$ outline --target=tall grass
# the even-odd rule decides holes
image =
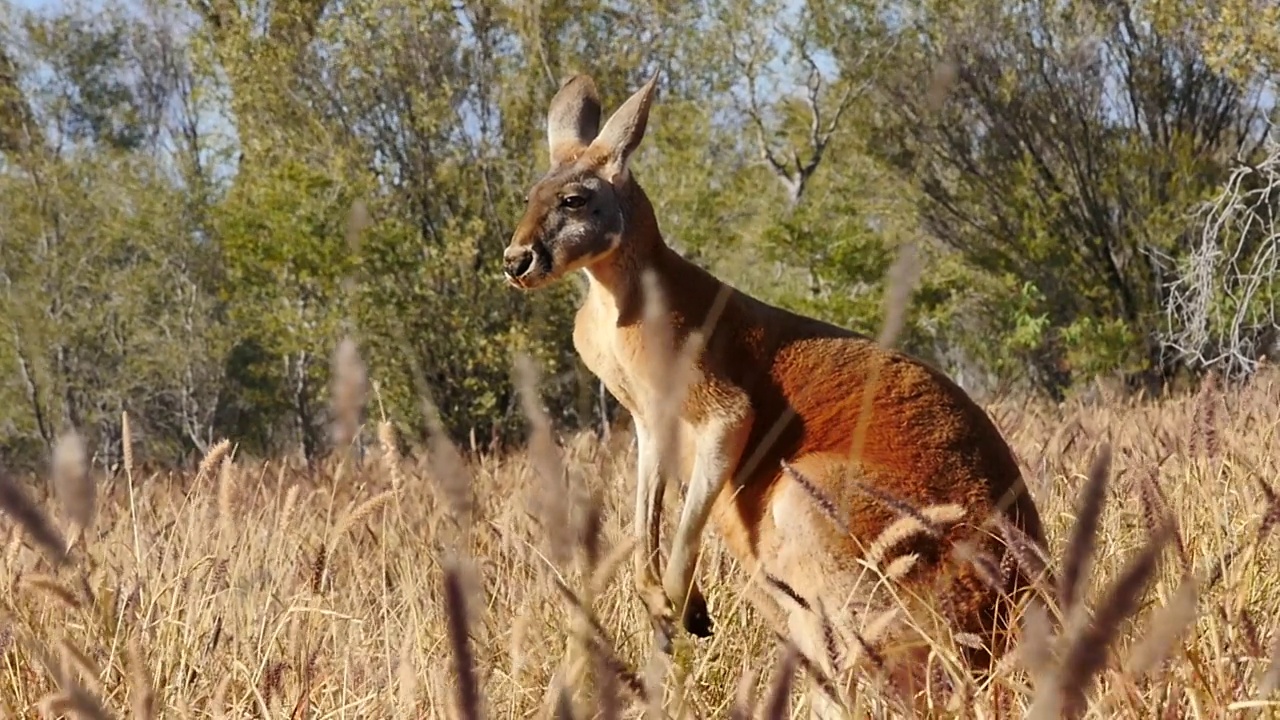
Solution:
[[[714,637],[696,642],[680,633],[671,656],[652,652],[652,627],[633,589],[630,527],[635,454],[623,433],[604,443],[588,434],[559,438],[540,408],[535,371],[523,363],[519,382],[531,431],[528,451],[505,458],[468,456],[438,436],[408,443],[387,423],[343,432],[372,438],[365,458],[345,451],[310,469],[291,459],[261,461],[238,457],[232,443],[219,444],[194,472],[135,476],[131,438],[125,466],[111,475],[90,465],[77,436],[63,438],[44,478],[0,478],[4,540],[0,582],[0,712],[9,717],[531,717],[783,717],[807,713],[806,682],[831,682],[785,638],[774,635],[743,597],[747,577],[711,534],[699,571],[717,625]],[[989,408],[1021,459],[1051,539],[1047,555],[1006,527],[1020,565],[1039,581],[1037,601],[1027,605],[1016,649],[978,682],[957,671],[964,637],[936,637],[932,650],[941,667],[927,693],[903,699],[877,671],[874,658],[887,649],[864,637],[866,662],[852,671],[852,716],[880,717],[887,713],[984,717],[1222,717],[1231,710],[1264,715],[1280,706],[1280,586],[1274,532],[1280,513],[1274,482],[1280,473],[1276,374],[1267,374],[1240,388],[1211,387],[1196,396],[1143,401],[1112,398],[1060,406],[1006,399]],[[679,498],[668,492],[669,519]]]

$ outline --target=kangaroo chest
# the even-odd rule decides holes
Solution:
[[[611,317],[608,308],[601,307],[600,303],[588,301],[577,314],[573,336],[575,349],[588,369],[601,380],[612,395],[634,416],[640,413],[638,379],[634,371],[634,353],[628,345],[628,335],[616,327],[616,314]]]

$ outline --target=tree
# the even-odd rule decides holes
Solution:
[[[1225,178],[1230,157],[1256,153],[1265,98],[1216,71],[1203,56],[1189,15],[1157,22],[1146,3],[1031,3],[1015,6],[977,0],[963,4],[920,2],[909,4],[899,31],[901,53],[894,65],[902,71],[885,75],[878,133],[880,156],[911,178],[925,197],[919,212],[928,230],[986,276],[1033,282],[1039,299],[1033,313],[1047,318],[1042,339],[1021,357],[1034,371],[1035,382],[1057,394],[1076,377],[1117,369],[1158,381],[1172,371],[1158,341],[1168,277],[1157,255],[1180,257],[1192,246],[1185,211],[1208,196]],[[925,91],[940,69],[955,76],[945,102],[936,108]]]
[[[1280,314],[1276,313],[1280,292],[1280,156],[1280,142],[1272,135],[1268,140],[1268,154],[1260,163],[1240,165],[1232,172],[1221,193],[1203,205],[1197,217],[1198,236],[1191,250],[1170,268],[1166,306],[1167,325],[1161,338],[1177,357],[1197,368],[1213,368],[1230,378],[1247,377],[1257,369],[1260,359],[1280,353]]]
[[[86,433],[106,461],[118,456],[121,411],[128,410],[135,417],[135,432],[150,434],[152,451],[173,458],[207,441],[217,401],[219,356],[208,255],[201,243],[185,189],[175,181],[159,152],[171,102],[180,95],[181,77],[164,27],[150,27],[114,10],[91,17],[67,7],[46,15],[22,13],[16,43],[0,48],[5,113],[0,117],[2,209],[8,221],[0,231],[0,315],[5,318],[0,340],[1,393],[17,400],[3,446],[25,461],[49,450],[55,437],[69,425]]]

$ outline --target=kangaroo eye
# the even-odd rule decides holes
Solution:
[[[587,200],[584,196],[575,194],[562,197],[560,202],[563,207],[574,209],[583,207],[586,204]]]

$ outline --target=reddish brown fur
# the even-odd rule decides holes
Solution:
[[[767,508],[779,484],[789,482],[780,460],[803,466],[838,464],[861,482],[879,487],[917,507],[953,502],[966,508],[970,519],[980,524],[999,506],[1035,541],[1045,540],[1037,509],[1022,485],[1021,474],[1011,451],[987,414],[942,373],[901,353],[883,349],[863,335],[762,303],[735,290],[720,316],[699,364],[705,380],[691,390],[687,413],[690,420],[715,412],[716,399],[739,387],[747,392],[757,415],[748,449],[735,474],[739,482],[723,488],[713,519],[723,540],[746,567],[752,567],[762,543],[774,527]],[[680,339],[701,326],[723,284],[663,245],[651,262],[672,304],[672,320]],[[897,515],[885,505],[843,485],[841,474],[815,472],[810,477],[822,492],[844,508],[852,537],[833,531],[825,535],[835,554],[856,558]],[[957,568],[956,619],[964,631],[982,634],[991,630],[989,608],[995,597],[967,565]],[[921,539],[901,550],[937,557],[939,550]],[[639,345],[636,324],[616,328],[629,344]],[[973,534],[973,522],[951,531],[951,541]],[[864,419],[863,395],[874,381],[874,397]],[[783,429],[767,447],[760,441],[781,422]],[[852,455],[853,438],[862,433],[861,453]],[[991,549],[999,559],[1003,554],[997,545]],[[638,315],[635,307],[622,317]]]
[[[642,272],[651,270],[663,292],[676,338],[683,341],[704,325],[722,292],[729,292],[696,365],[701,374],[686,398],[682,415],[687,433],[711,419],[737,418],[747,409],[753,417],[745,450],[715,503],[712,517],[722,539],[749,571],[761,568],[806,599],[839,604],[822,580],[855,575],[862,552],[897,515],[894,510],[857,488],[850,480],[878,488],[917,508],[954,502],[967,510],[964,522],[948,530],[944,544],[919,537],[893,550],[921,555],[911,579],[920,588],[938,587],[956,629],[990,638],[996,627],[998,593],[985,585],[970,564],[955,561],[948,552],[953,541],[976,537],[999,561],[1004,549],[981,526],[992,512],[1004,512],[1032,538],[1043,543],[1041,522],[1010,449],[986,413],[944,375],[907,355],[883,348],[860,334],[771,306],[730,288],[665,245],[648,198],[606,145],[567,143],[552,130],[553,171],[531,191],[530,203],[508,253],[555,239],[542,237],[559,187],[573,178],[591,174],[608,179],[625,223],[625,234],[606,250],[602,239],[583,266],[590,279],[590,292],[577,317],[573,341],[586,363],[635,417],[642,418],[649,386],[644,352]],[[788,461],[837,506],[852,533],[843,536],[834,525],[794,502],[796,482],[780,467]],[[555,280],[565,269],[556,266],[532,280],[519,279],[520,287],[533,287]],[[777,621],[779,608],[756,595],[757,602]],[[777,525],[777,511],[793,522],[784,533]],[[1015,574],[1005,590],[1021,589],[1025,581]],[[687,479],[694,465],[686,452],[683,471]],[[873,393],[864,415],[864,394]],[[856,437],[861,437],[860,451],[852,452]],[[640,131],[648,112],[643,104]]]

